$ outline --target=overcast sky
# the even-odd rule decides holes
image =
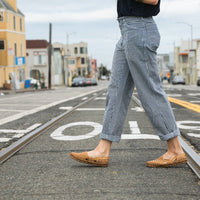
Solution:
[[[19,9],[26,15],[26,39],[48,39],[49,29],[49,22],[52,22],[53,26],[53,42],[59,42],[66,43],[66,34],[69,33],[69,43],[77,43],[81,41],[87,42],[88,44],[89,55],[98,60],[98,64],[102,63],[111,68],[113,52],[115,47],[115,44],[120,36],[117,21],[116,4],[117,0],[49,0],[17,0]],[[200,38],[200,0],[161,0],[161,13],[155,18],[161,35],[161,44],[158,53],[168,53],[173,51],[173,44],[179,45],[181,39],[185,40],[189,40],[191,31],[190,26],[182,23],[185,23],[193,25],[193,38]]]

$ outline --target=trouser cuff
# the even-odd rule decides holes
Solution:
[[[159,136],[162,141],[166,141],[176,137],[180,135],[180,133],[179,129],[176,130],[166,135],[163,135]]]
[[[109,135],[102,133],[100,135],[100,139],[109,140],[107,141],[116,142],[120,142],[121,138],[122,137]]]

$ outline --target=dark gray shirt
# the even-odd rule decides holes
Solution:
[[[151,5],[137,2],[134,0],[118,0],[117,6],[118,16],[118,17],[129,16],[143,17],[147,17],[156,16],[160,11],[160,0],[159,1],[157,5]]]

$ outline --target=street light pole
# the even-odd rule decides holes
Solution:
[[[52,23],[50,23],[49,26],[49,39],[48,54],[48,66],[49,64],[48,73],[49,71],[48,76],[48,88],[51,89],[51,74],[52,60],[51,61],[52,57]]]
[[[191,37],[191,41],[190,48],[193,49],[193,25],[189,24],[190,23],[180,22],[176,22],[180,24],[184,24],[190,27]]]

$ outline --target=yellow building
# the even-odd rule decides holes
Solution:
[[[26,77],[26,67],[25,63],[26,51],[25,26],[25,18],[23,14],[17,7],[17,0],[0,0],[0,88],[9,87],[9,83],[11,82],[13,87],[19,88],[24,88],[24,81]]]

